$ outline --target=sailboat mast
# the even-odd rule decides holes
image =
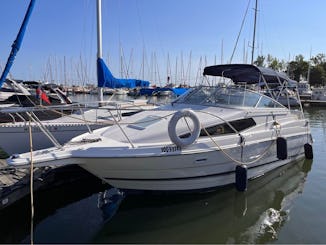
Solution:
[[[252,49],[251,63],[253,66],[254,62],[254,57],[255,43],[256,27],[257,11],[257,4],[258,0],[256,0],[255,3],[255,7],[254,11],[255,9],[254,24],[254,30],[253,34]]]
[[[101,0],[97,0],[97,59],[102,59],[102,22],[101,8],[102,8]],[[98,87],[98,99],[101,103],[103,100],[103,87]]]
[[[35,3],[36,0],[31,0],[26,13],[23,21],[19,31],[15,40],[12,45],[12,48],[5,67],[0,78],[0,87],[1,87],[3,83],[4,83],[13,63],[16,56],[21,46],[23,39],[27,26],[29,20],[33,10]]]

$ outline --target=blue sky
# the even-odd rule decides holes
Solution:
[[[249,0],[102,0],[103,44],[103,56],[114,75],[118,77],[127,76],[134,78],[143,78],[157,84],[165,84],[167,75],[171,76],[172,80],[190,80],[193,85],[202,66],[229,62]],[[96,0],[37,0],[23,43],[10,73],[15,79],[53,80],[63,83],[65,73],[67,82],[76,84],[95,83],[96,77],[95,67],[96,51]],[[259,0],[255,56],[271,54],[276,57],[287,61],[302,53],[307,60],[310,54],[326,53],[326,30],[323,29],[326,22],[326,0]],[[12,43],[16,36],[28,5],[28,0],[1,0],[0,33],[0,66],[3,68],[9,54]],[[254,0],[251,0],[237,48],[232,63],[250,62],[254,12]],[[144,63],[144,73],[142,68]]]

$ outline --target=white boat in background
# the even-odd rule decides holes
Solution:
[[[26,152],[31,150],[30,142],[29,129],[31,127],[32,134],[33,150],[38,150],[54,146],[55,145],[59,146],[69,141],[74,137],[87,132],[91,132],[96,129],[114,124],[116,121],[120,121],[124,117],[137,113],[143,110],[155,109],[156,105],[147,103],[147,100],[131,100],[129,101],[115,101],[107,102],[99,108],[97,102],[85,104],[74,104],[63,106],[55,106],[42,108],[38,107],[22,107],[0,108],[0,114],[8,114],[13,118],[11,122],[0,123],[0,147],[5,153],[10,154]],[[40,120],[36,115],[41,112],[47,114],[55,114],[57,118],[49,120]],[[62,111],[69,111],[73,112],[67,115]],[[21,121],[14,121],[15,117],[21,118]],[[31,124],[28,119],[31,115]]]
[[[60,106],[38,106],[38,104],[32,107],[19,107],[1,108],[0,115],[6,117],[6,121],[0,121],[0,132],[2,136],[0,139],[0,146],[5,152],[9,154],[25,152],[31,150],[29,135],[29,128],[32,128],[33,150],[37,150],[50,147],[54,145],[60,148],[65,143],[73,137],[86,132],[91,132],[95,129],[112,124],[122,119],[123,116],[128,116],[143,110],[153,109],[157,106],[144,100],[114,101],[103,101],[103,88],[117,89],[123,87],[135,87],[141,85],[147,85],[148,87],[149,82],[135,79],[119,79],[114,77],[107,67],[102,59],[101,34],[101,28],[98,28],[98,57],[97,61],[98,69],[98,87],[102,91],[99,95],[99,101],[94,104],[81,105],[78,103],[71,104],[70,98],[64,96],[60,88],[55,88],[49,83],[48,87],[57,94]],[[35,0],[31,0],[27,13],[30,15],[34,5]],[[64,115],[63,110],[69,110],[80,114]],[[98,6],[98,27],[101,26],[100,6]],[[11,65],[8,63],[8,68],[1,77],[5,77]],[[55,119],[48,117],[50,113],[55,115]],[[17,38],[21,40],[21,28]],[[38,116],[42,113],[46,113],[42,119]],[[26,16],[22,25],[27,25]],[[21,85],[17,84],[17,87],[24,89]],[[28,97],[26,100],[33,102]],[[26,89],[26,95],[30,94]],[[67,102],[72,105],[67,106]],[[80,89],[85,90],[82,86]]]
[[[128,91],[127,89],[119,88],[120,89],[115,89],[114,92],[115,95],[127,95]]]
[[[312,94],[311,99],[313,100],[325,102],[326,100],[326,88],[324,87],[317,87],[312,89]]]
[[[281,87],[289,78],[272,70],[251,65],[218,65],[204,68],[204,77],[219,76],[232,81],[231,85],[201,86],[189,90],[173,102],[154,110],[141,112],[129,117],[110,127],[105,127],[76,137],[60,148],[54,147],[38,151],[12,155],[6,162],[11,166],[28,168],[33,160],[33,166],[44,166],[77,164],[114,187],[125,189],[174,191],[175,190],[199,190],[236,183],[239,190],[246,190],[247,179],[256,178],[271,170],[303,157],[312,158],[312,140],[310,132],[309,121],[304,118],[303,110],[292,110],[282,105],[274,99],[256,91],[247,89],[250,85],[278,81]]]
[[[302,81],[304,80],[300,81],[299,81],[297,85],[298,90],[299,94],[301,100],[311,100],[312,98],[312,90],[308,81]]]
[[[6,79],[0,89],[0,103],[4,103],[9,98],[13,96],[19,95],[23,95],[30,96],[31,94],[28,90],[28,89],[23,86],[24,85],[18,83],[12,79]]]

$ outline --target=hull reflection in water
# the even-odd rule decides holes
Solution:
[[[84,172],[77,172],[75,168],[74,172],[85,176],[78,181],[48,189],[39,191],[34,194],[34,243],[82,243],[94,234],[89,235],[90,226],[84,227],[82,221],[86,220],[94,227],[102,224],[101,215],[101,211],[96,208],[96,193],[104,190],[109,185],[104,185],[99,179]],[[17,243],[30,243],[31,211],[30,196],[28,195],[7,208],[0,210],[0,244]],[[60,179],[69,177],[65,171],[60,175],[54,177]],[[99,214],[97,220],[90,220],[89,217],[96,217],[96,210]],[[92,213],[88,217],[86,210]],[[95,200],[90,200],[93,194]],[[81,232],[84,228],[88,232]],[[77,212],[82,209],[84,212]],[[78,232],[74,232],[74,227]]]
[[[249,182],[248,191],[244,193],[236,191],[233,187],[223,188],[216,191],[201,194],[135,195],[127,195],[122,202],[115,194],[111,200],[118,200],[118,204],[109,201],[111,206],[104,208],[105,215],[111,217],[91,242],[98,243],[225,243],[264,243],[272,241],[277,238],[278,233],[283,225],[289,218],[291,207],[294,199],[302,193],[306,177],[311,168],[312,161],[301,160],[275,170],[258,179]],[[116,214],[112,217],[106,212],[109,210]]]

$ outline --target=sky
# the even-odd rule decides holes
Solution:
[[[164,86],[169,75],[174,83],[186,82],[194,85],[199,80],[204,66],[225,63],[251,63],[255,0],[102,0],[102,25],[103,57],[115,77],[125,77],[149,80],[153,84]],[[96,20],[96,0],[37,0],[20,50],[11,69],[10,74],[14,79],[51,81],[61,84],[65,83],[79,85],[96,84],[96,57],[97,53]],[[306,60],[315,55],[326,52],[326,27],[325,0],[258,0],[257,22],[254,56],[271,54],[272,56],[285,61],[293,60],[296,55],[302,54]],[[1,0],[0,31],[0,72],[4,67],[29,3],[29,0]],[[232,60],[231,55],[235,48]],[[239,34],[237,47],[236,41]]]

